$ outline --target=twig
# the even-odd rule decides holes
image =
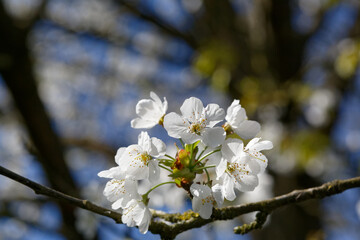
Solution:
[[[196,41],[193,37],[193,36],[188,33],[184,33],[169,25],[165,24],[161,21],[157,19],[157,18],[138,9],[135,5],[130,3],[130,1],[118,0],[117,2],[127,9],[128,11],[144,20],[149,22],[153,24],[163,31],[165,33],[166,33],[171,36],[179,38],[185,41],[190,46],[194,48],[197,48],[198,46]]]
[[[34,190],[35,193],[43,195],[64,201],[68,203],[76,206],[93,212],[114,219],[116,222],[121,223],[121,214],[113,211],[106,208],[101,207],[87,200],[84,200],[74,197],[68,195],[55,190],[37,183],[32,181],[13,172],[1,166],[0,167],[0,174],[12,179]]]
[[[182,214],[167,214],[161,211],[151,210],[153,214],[153,219],[149,227],[149,231],[155,234],[160,234],[163,239],[174,239],[176,235],[190,229],[197,228],[217,220],[229,220],[244,214],[257,211],[262,213],[257,215],[257,223],[254,222],[250,224],[252,226],[242,226],[245,233],[254,229],[261,227],[266,218],[265,216],[276,209],[294,203],[299,203],[311,199],[321,199],[328,196],[338,194],[348,189],[360,187],[360,177],[357,177],[344,180],[335,180],[324,184],[320,186],[301,190],[296,190],[290,193],[276,197],[271,199],[258,202],[245,204],[240,205],[214,209],[210,219],[203,219],[196,213],[189,211]],[[5,168],[0,166],[0,174],[10,178],[22,184],[27,186],[35,191],[35,193],[44,195],[61,200],[76,206],[113,219],[118,223],[122,223],[121,218],[121,214],[106,208],[97,205],[89,201],[76,198],[62,193],[34,182],[11,171]],[[155,220],[156,218],[165,219],[167,222]]]

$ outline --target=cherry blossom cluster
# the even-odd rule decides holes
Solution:
[[[148,194],[156,188],[166,184],[173,184],[187,192],[192,201],[193,210],[206,220],[211,217],[213,207],[221,207],[225,199],[232,202],[236,197],[235,189],[242,192],[253,191],[258,184],[258,175],[264,172],[268,161],[261,151],[272,149],[272,143],[254,137],[260,132],[260,124],[255,121],[248,120],[245,109],[241,106],[239,100],[234,100],[226,112],[216,104],[208,104],[205,108],[200,99],[193,97],[186,99],[180,108],[181,115],[173,112],[166,114],[168,106],[166,98],[162,101],[155,93],[150,92],[151,99],[142,99],[135,105],[138,118],[131,120],[131,127],[136,128],[149,129],[159,124],[164,127],[170,137],[180,139],[175,156],[166,155],[166,145],[161,139],[150,137],[148,133],[143,131],[138,137],[138,143],[125,147],[119,148],[115,157],[116,167],[100,172],[98,176],[110,179],[105,186],[104,195],[111,203],[114,210],[120,209],[123,223],[130,227],[137,226],[142,234],[147,232],[152,216],[148,204],[150,200]],[[160,183],[151,188],[144,194],[140,194],[138,188],[139,181],[148,181],[152,183],[159,179],[160,169],[167,172],[172,181]],[[218,124],[225,120],[222,126]],[[244,144],[245,139],[248,143]]]

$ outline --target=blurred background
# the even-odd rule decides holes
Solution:
[[[97,172],[115,166],[114,157],[117,148],[135,143],[140,130],[130,128],[130,120],[135,118],[135,105],[139,99],[148,98],[151,90],[169,101],[169,111],[177,111],[185,99],[191,96],[199,97],[205,104],[216,103],[226,109],[234,99],[239,99],[250,119],[259,121],[262,126],[261,137],[274,143],[274,149],[265,153],[269,160],[268,171],[260,177],[260,185],[254,192],[239,195],[237,203],[253,202],[287,193],[293,190],[315,186],[330,180],[349,178],[359,175],[360,145],[360,3],[356,0],[138,0],[0,0],[0,165],[40,183],[72,195],[88,199],[104,206],[111,206],[102,194],[107,179],[98,178]],[[113,220],[90,213],[35,194],[20,184],[0,175],[0,239],[144,239],[138,230],[115,224]],[[353,189],[336,196],[319,201],[311,201],[282,208],[273,213],[262,230],[243,236],[232,235],[233,227],[253,220],[254,215],[243,216],[233,221],[219,222],[181,234],[179,239],[360,239],[360,189]],[[176,198],[166,199],[155,193],[152,197],[152,207],[172,212],[190,210],[191,204],[180,190],[175,188]],[[161,138],[171,146],[173,141],[160,126],[150,130],[150,135]],[[145,239],[159,239],[158,235],[147,233]]]

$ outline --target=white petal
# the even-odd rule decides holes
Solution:
[[[122,203],[123,202],[123,198],[120,199],[116,201],[111,205],[112,209],[116,210],[120,208],[124,207]]]
[[[110,201],[115,201],[121,198],[123,196],[119,196],[119,192],[120,194],[123,189],[124,185],[124,180],[122,181],[111,179],[113,180],[111,180],[107,182],[103,192],[104,196]]]
[[[136,206],[135,207],[134,209],[133,207],[132,214],[133,220],[134,220],[137,226],[139,226],[144,216],[146,206],[145,208],[145,206],[143,202],[139,201],[138,201]]]
[[[151,160],[149,164],[149,178],[150,182],[154,183],[155,181],[159,179],[160,173],[160,169],[158,165],[156,164],[158,163],[154,161],[156,160]]]
[[[162,111],[161,106],[158,105],[153,101],[149,99],[141,99],[136,106],[136,114],[141,118],[148,120],[159,121],[163,114],[163,109]]]
[[[147,179],[149,176],[149,168],[144,165],[144,167],[133,166],[129,166],[126,172],[127,173],[126,177],[138,180]],[[132,164],[134,164],[133,162]]]
[[[221,160],[222,157],[221,152],[216,152],[207,157],[208,161],[206,162],[205,166],[209,166],[213,165],[218,166],[220,164]],[[211,149],[207,150],[209,151],[205,151],[203,156],[210,152],[211,151],[213,150]],[[200,150],[199,151],[200,153]]]
[[[194,133],[187,132],[183,132],[180,137],[186,144],[191,144],[196,142],[197,141],[202,139],[202,137]]]
[[[254,138],[251,140],[250,141],[246,146],[245,149],[250,149],[257,143],[262,139],[260,138]]]
[[[200,118],[203,112],[204,106],[203,108],[203,104],[200,99],[193,97],[192,97],[185,100],[180,109],[181,113],[182,113],[183,117],[192,122],[194,122]]]
[[[235,192],[234,189],[234,179],[226,174],[226,176],[224,178],[224,184],[223,182],[224,188],[224,195],[227,200],[232,201],[236,198]]]
[[[216,147],[220,145],[224,142],[226,135],[226,134],[223,128],[221,127],[217,127],[213,128],[205,128],[203,131],[202,136],[202,140],[204,144],[210,147]]]
[[[246,175],[245,173],[241,179],[241,181],[236,181],[236,186],[240,191],[245,192],[249,191],[253,191],[258,184],[258,179],[257,175],[250,174]]]
[[[188,130],[189,123],[187,122],[177,114],[173,112],[166,115],[165,114],[164,121],[164,127],[167,131],[169,136],[173,137],[174,138],[181,138],[181,134],[182,134]]]
[[[126,149],[126,153],[123,155],[122,162],[126,176],[127,178],[131,178],[139,180],[142,179],[147,179],[148,177],[149,172],[148,171],[147,162],[143,161],[141,154],[142,154],[142,148],[138,145],[131,145]]]
[[[168,108],[168,103],[165,97],[164,98],[164,102],[161,102],[161,101],[157,94],[153,92],[150,92],[150,96],[161,109],[163,114],[163,116],[166,112]]]
[[[268,150],[272,149],[273,147],[273,145],[271,141],[267,141],[268,140],[264,141],[261,141],[256,144],[254,144],[251,150],[257,151]]]
[[[141,129],[141,128],[145,129],[149,129],[153,127],[158,124],[158,120],[149,120],[140,118],[136,118],[136,119],[131,120],[131,126],[132,128]]]
[[[151,148],[151,140],[147,132],[142,131],[139,135],[138,138],[138,144],[142,149],[142,151],[150,152]]]
[[[237,135],[238,134],[241,138],[245,139],[249,139],[254,137],[260,132],[260,128],[261,128],[259,123],[255,121],[245,120],[237,127],[233,127],[233,129]]]
[[[132,210],[136,208],[138,203],[138,201],[134,199],[130,201],[129,201],[125,208],[124,206],[122,217],[122,222],[126,224],[127,224],[128,227],[132,227],[136,225],[136,224],[133,217],[133,212]]]
[[[255,159],[249,158],[251,159],[247,162],[249,167],[249,168],[253,174],[259,174],[263,172],[264,172],[265,168],[267,167],[265,166],[261,166],[259,162],[260,161],[253,160]]]
[[[157,105],[162,105],[162,103],[160,99],[157,94],[151,91],[150,94],[150,96],[154,101]]]
[[[196,197],[194,196],[192,200],[192,208],[194,212],[199,212],[202,206],[202,199],[198,197]]]
[[[234,100],[231,105],[227,110],[227,113],[225,118],[226,120],[232,127],[237,126],[247,118],[245,109],[241,107],[240,103],[239,105],[239,100]]]
[[[122,162],[120,160],[125,152],[126,148],[127,147],[122,147],[118,149],[116,154],[115,157],[115,161],[119,166],[120,164],[118,163]]]
[[[225,111],[216,104],[208,104],[206,108],[205,109],[205,113],[208,124],[208,127],[212,127],[219,122],[223,120],[224,120],[225,115]]]
[[[153,157],[159,157],[165,155],[166,151],[166,147],[165,143],[161,140],[157,138],[153,137],[152,136],[151,141],[152,143],[150,152],[148,153]]]
[[[228,122],[229,120],[228,118],[233,115],[236,107],[239,106],[241,107],[240,102],[239,100],[234,100],[230,106],[228,108],[226,114],[226,118],[225,118]]]
[[[241,156],[240,155],[243,151],[243,143],[240,139],[228,138],[230,139],[226,139],[222,146],[221,150],[222,156],[230,162],[230,160],[237,156]]]
[[[209,219],[212,213],[213,205],[212,203],[205,202],[201,207],[198,213],[199,213],[200,216],[204,219]]]
[[[213,196],[214,198],[217,203],[218,207],[221,207],[224,201],[224,197],[223,190],[222,186],[219,184],[217,184],[212,187]]]
[[[125,174],[124,173],[121,169],[120,167],[113,167],[113,168],[99,172],[98,175],[99,177],[108,178],[113,178],[120,179],[125,178]]]
[[[227,163],[229,163],[225,160],[227,159],[221,158],[221,160],[219,164],[216,168],[216,172],[217,178],[218,179],[223,175],[227,167]]]
[[[168,109],[168,103],[166,98],[164,96],[164,100],[162,108],[163,108],[163,115],[165,115]]]
[[[135,199],[140,200],[141,198],[138,192],[138,187],[137,180],[129,179],[125,179],[124,187],[125,189],[126,194],[132,199]]]
[[[125,172],[128,167],[131,161],[133,160],[134,156],[140,154],[140,153],[142,150],[142,149],[139,145],[135,144],[133,144],[124,149],[124,150],[123,154],[117,159],[117,163]]]
[[[197,197],[204,198],[210,195],[211,195],[211,190],[208,186],[204,185],[200,185],[200,184],[193,183],[190,187],[191,194]]]
[[[147,233],[149,225],[150,225],[152,215],[148,208],[146,206],[144,212],[143,217],[139,225],[139,231],[143,234]]]
[[[265,170],[268,164],[268,160],[265,155],[259,152],[257,152],[255,157],[252,155],[250,155],[250,156],[252,160],[252,161],[256,161],[259,165],[260,166],[260,170],[259,173],[263,173]],[[254,152],[253,152],[249,154],[254,154]]]

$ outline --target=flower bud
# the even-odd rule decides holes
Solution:
[[[189,152],[185,151],[187,150],[181,149],[178,152],[178,157],[180,161],[183,166],[184,167],[188,167],[190,163],[190,159]]]

